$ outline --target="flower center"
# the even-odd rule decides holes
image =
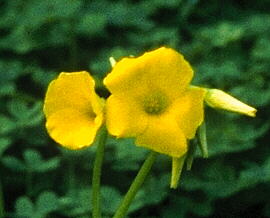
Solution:
[[[145,97],[143,103],[143,107],[145,112],[152,115],[157,115],[163,113],[166,109],[168,107],[169,103],[168,99],[166,95],[163,94],[165,93],[160,92],[156,92],[152,94]]]

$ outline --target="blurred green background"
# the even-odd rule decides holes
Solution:
[[[270,217],[270,149],[269,145],[270,75],[270,0],[255,1],[233,0],[222,1],[214,0],[203,1],[195,0],[69,0],[1,0],[0,5],[0,175],[2,191],[0,198],[4,203],[5,217],[26,218],[85,218],[90,217],[91,175],[96,146],[79,151],[69,151],[62,148],[49,138],[44,127],[44,117],[42,111],[42,104],[48,83],[62,71],[73,71],[88,70],[95,76],[98,82],[97,91],[105,98],[108,94],[99,81],[110,71],[109,57],[113,56],[117,59],[129,55],[139,55],[149,50],[165,45],[182,52],[192,65],[196,73],[193,83],[206,87],[222,89],[257,108],[258,112],[256,119],[206,108],[206,118],[210,158],[206,160],[198,156],[194,161],[192,171],[184,171],[180,187],[176,190],[169,190],[169,184],[171,159],[163,155],[159,156],[150,175],[131,208],[129,217],[147,218],[216,217],[236,218],[241,217]],[[102,201],[105,218],[111,216],[136,174],[148,151],[134,146],[132,140],[120,140],[116,146],[116,139],[109,138],[106,151],[102,183]]]

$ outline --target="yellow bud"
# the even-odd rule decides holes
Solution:
[[[110,57],[109,60],[112,68],[115,66],[116,62],[117,61],[113,58],[115,57]]]
[[[243,114],[248,116],[255,117],[256,115],[257,110],[254,108],[242,102],[237,99],[226,93],[221,90],[215,89],[207,89],[207,93],[205,97],[205,100],[208,105],[215,108],[218,108],[226,110]]]

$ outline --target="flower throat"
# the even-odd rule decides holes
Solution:
[[[163,113],[167,108],[169,104],[167,96],[160,92],[156,92],[152,94],[145,97],[143,103],[143,107],[145,112],[152,115],[158,115]]]

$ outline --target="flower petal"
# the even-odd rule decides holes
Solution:
[[[117,93],[128,92],[134,92],[134,90],[147,89],[156,90],[160,90],[167,94],[169,97],[174,98],[178,97],[186,88],[191,80],[193,75],[193,71],[188,62],[184,59],[182,55],[172,49],[163,47],[147,53],[137,58],[125,58],[119,61],[115,66],[110,74],[104,79],[104,83],[113,94]]]
[[[96,122],[94,117],[89,116],[89,114],[83,113],[80,111],[69,108],[71,109],[66,109],[58,111],[54,113],[48,118],[46,123],[46,127],[51,137],[58,143],[69,149],[79,149],[92,144],[95,138],[97,130],[99,129],[101,122]]]
[[[139,146],[142,146],[153,150],[157,152],[172,156],[173,157],[179,157],[186,153],[187,149],[187,144],[186,139],[174,118],[174,117],[168,114],[158,116],[152,116],[149,120],[147,128],[141,135],[137,136],[135,143]]]
[[[170,112],[175,114],[177,122],[180,128],[188,139],[190,139],[194,138],[196,131],[198,127],[202,122],[204,118],[204,113],[203,104],[204,98],[206,91],[205,89],[197,87],[189,87],[182,97],[176,100],[173,104],[170,109]]]
[[[109,133],[115,136],[120,137],[133,137],[141,133],[145,130],[147,123],[147,117],[140,107],[140,105],[133,99],[126,96],[120,95],[116,96],[112,95],[107,99],[106,108],[106,118],[107,126]]]
[[[93,141],[98,129],[101,125],[103,120],[103,108],[101,99],[95,94],[94,87],[95,83],[91,76],[87,72],[83,71],[82,72],[66,73],[61,73],[58,78],[50,83],[46,94],[44,106],[44,112],[47,119],[46,127],[50,135],[54,140],[62,145],[72,149],[78,149],[84,146],[90,145]]]

